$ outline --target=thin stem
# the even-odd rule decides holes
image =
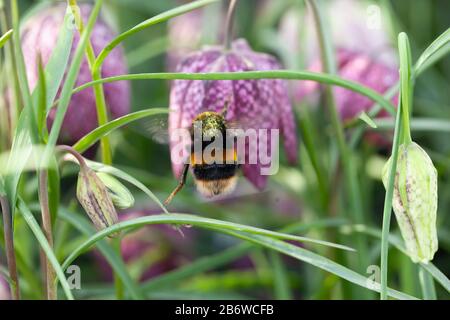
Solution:
[[[326,86],[325,91],[328,104],[327,104],[334,133],[337,140],[337,144],[346,179],[347,195],[350,199],[352,219],[357,223],[364,223],[363,208],[361,200],[362,198],[359,185],[356,167],[353,161],[351,152],[346,143],[343,126],[338,113],[332,86]],[[333,49],[330,43],[327,39],[323,18],[319,9],[317,2],[309,0],[308,3],[312,10],[316,26],[316,30],[320,46],[323,66],[325,72],[335,74],[336,68],[333,57]],[[359,271],[364,271],[368,264],[367,249],[367,245],[362,237],[356,237],[356,245],[359,253],[358,266]]]
[[[94,94],[96,103],[97,117],[99,126],[103,125],[108,122],[108,116],[105,97],[103,86],[100,82],[99,84],[94,85]],[[94,81],[101,80],[101,65],[95,65],[96,56],[91,43],[88,38],[86,48],[86,57],[92,74],[92,78]],[[109,138],[106,136],[101,139],[102,162],[109,165],[112,164],[112,159]],[[84,24],[81,16],[79,16],[79,12],[80,11],[76,10],[77,6],[77,0],[68,0],[69,5],[72,9],[72,12],[78,22],[77,27],[79,29],[80,35],[84,30]]]
[[[56,147],[56,150],[59,151],[66,152],[72,154],[77,160],[80,166],[81,167],[86,168],[87,166],[85,159],[74,149],[72,147],[65,145],[60,145]]]
[[[400,86],[402,99],[403,133],[403,143],[408,144],[412,141],[411,135],[410,124],[410,107],[412,95],[411,65],[411,55],[409,43],[408,38],[406,34],[402,32],[398,35],[400,62]]]
[[[48,191],[48,171],[43,169],[40,173],[39,186],[39,196],[41,207],[41,212],[43,229],[49,245],[53,251],[53,239],[52,224],[49,204]],[[56,287],[54,284],[54,280],[56,276],[55,271],[47,257],[44,261],[44,265],[46,278],[47,298],[49,300],[57,300],[57,295]]]
[[[4,234],[5,240],[5,245],[9,275],[11,281],[10,284],[11,295],[14,300],[20,300],[20,295],[19,282],[16,263],[16,258],[14,249],[13,230],[11,215],[9,204],[7,198],[3,196],[0,196],[0,203],[3,215]]]
[[[230,49],[233,36],[234,16],[235,16],[237,0],[230,0],[230,2],[227,14],[225,32],[224,47],[226,50]]]
[[[118,274],[114,272],[114,282],[116,297],[119,301],[124,299],[124,288],[123,283],[120,278]],[[111,239],[111,243],[113,248],[117,253],[119,257],[122,257],[121,246],[121,239],[120,235],[116,238]]]
[[[434,281],[431,275],[427,272],[426,273],[424,267],[420,267],[419,270],[419,278],[422,290],[422,294],[424,299],[427,300],[436,300],[437,298],[434,282]]]
[[[400,134],[402,130],[401,116],[402,108],[401,95],[398,104],[398,109],[396,119],[392,151],[391,160],[391,166],[389,169],[389,181],[386,190],[383,213],[381,244],[381,283],[380,298],[383,300],[387,299],[387,283],[388,261],[389,239],[389,233],[391,217],[393,193],[394,189],[395,175],[397,168],[398,151],[400,139]]]

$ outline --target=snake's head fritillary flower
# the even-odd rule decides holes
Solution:
[[[66,6],[61,4],[48,7],[37,12],[25,22],[22,31],[21,39],[29,83],[32,90],[36,85],[38,80],[38,56],[40,55],[44,66],[47,64],[55,48],[61,28],[75,28],[73,24],[64,24],[64,18],[66,11]],[[72,144],[89,132],[97,127],[97,116],[95,99],[93,89],[89,88],[72,96],[63,124],[60,135],[60,143]],[[126,114],[130,111],[129,86],[128,82],[116,82],[103,85],[107,107],[112,119]],[[102,77],[109,77],[128,73],[123,50],[119,47],[114,49],[106,59],[102,68]],[[96,55],[115,37],[115,33],[110,26],[100,19],[98,19],[93,29],[90,40]],[[76,83],[79,86],[92,80],[91,74],[86,58],[82,63]],[[93,7],[88,4],[82,4],[79,6],[82,19],[85,24]],[[79,41],[79,33],[75,31],[71,52],[72,57]],[[52,125],[56,109],[52,109],[47,120],[49,127]]]
[[[201,10],[195,10],[177,17],[171,20],[168,25],[169,45],[167,56],[167,64],[169,71],[175,70],[180,61],[188,54],[199,48],[201,41],[201,32],[197,31],[202,29],[203,15]]]
[[[187,80],[177,80],[172,83],[170,102],[169,133],[179,129],[189,129],[197,115],[205,111],[222,112],[227,105],[226,119],[227,123],[237,123],[240,128],[244,129],[266,130],[277,129],[284,139],[284,144],[288,162],[296,163],[298,151],[296,129],[292,107],[288,94],[287,86],[285,81],[276,79],[257,79],[253,80],[213,80],[209,81]],[[280,63],[271,55],[256,52],[251,49],[245,40],[240,39],[233,42],[229,51],[220,46],[207,47],[186,57],[178,66],[177,72],[196,73],[258,71],[282,69]],[[267,181],[267,176],[261,174],[262,164],[259,160],[255,163],[245,161],[242,167],[244,176],[258,189],[263,189]],[[270,139],[259,139],[256,144],[247,145],[246,155],[259,153],[262,149],[266,150],[268,155],[272,156],[271,143]],[[172,157],[172,163],[175,176],[179,177],[184,167]],[[171,150],[175,148],[175,143],[171,142]]]
[[[381,94],[386,93],[392,86],[396,84],[399,78],[397,69],[393,66],[380,62],[366,54],[341,49],[336,53],[338,75],[344,79],[356,82],[373,89]],[[337,107],[342,120],[345,121],[350,120],[360,115],[362,111],[366,112],[370,110],[374,104],[372,100],[353,91],[337,86],[334,90]],[[306,81],[300,84],[297,93],[297,98],[300,99],[318,90],[320,86],[317,82]],[[314,72],[321,72],[322,69],[320,60],[316,60],[308,69]],[[393,97],[392,104],[397,105],[397,97]],[[379,116],[386,115],[386,112],[381,112]]]
[[[195,230],[191,228],[183,228],[183,236],[170,225],[149,225],[136,231],[125,234],[121,240],[121,250],[122,256],[126,264],[137,278],[142,281],[165,273],[182,266],[193,259],[194,253],[194,240],[196,236]],[[119,219],[121,222],[154,214],[159,213],[159,211],[150,209],[142,209],[119,213]],[[96,252],[96,257],[103,274],[107,280],[112,280],[112,271],[110,266],[100,254]]]
[[[0,275],[0,301],[3,300],[9,300],[11,299],[9,286],[7,282],[3,277],[4,276]]]
[[[436,221],[438,199],[437,186],[437,171],[428,155],[418,144],[412,142],[406,145],[402,144],[399,148],[399,153],[397,163],[397,169],[395,174],[393,199],[392,203],[395,215],[400,228],[401,233],[405,242],[407,251],[413,262],[427,263],[432,260],[434,255],[438,248]],[[383,184],[387,188],[389,177],[389,172],[392,162],[391,157],[383,169]]]

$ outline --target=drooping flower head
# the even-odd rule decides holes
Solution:
[[[386,93],[392,86],[396,84],[399,78],[398,71],[394,66],[378,61],[370,55],[359,52],[356,52],[344,49],[339,49],[336,54],[338,74],[342,78],[356,82],[373,89],[381,94]],[[361,112],[370,110],[375,103],[370,99],[356,92],[337,86],[334,90],[337,107],[342,120],[350,120],[358,116]],[[296,94],[297,99],[301,100],[306,96],[316,92],[320,86],[317,82],[305,81],[299,84]],[[322,71],[320,59],[316,59],[311,65],[309,71],[320,72]],[[396,95],[392,100],[393,105],[398,104]],[[386,115],[386,113],[381,111],[380,116]]]
[[[40,54],[44,67],[49,60],[56,45],[58,37],[62,28],[75,28],[72,24],[69,26],[64,24],[64,18],[66,10],[66,5],[54,5],[37,12],[25,22],[22,31],[22,45],[30,88],[32,89],[36,86],[38,79],[38,57]],[[60,142],[70,144],[76,141],[98,126],[95,100],[93,89],[89,88],[72,96],[62,127],[60,137]],[[111,117],[116,118],[126,114],[130,111],[129,86],[128,82],[115,82],[104,85],[106,104]],[[109,77],[127,73],[127,69],[122,49],[118,47],[113,50],[105,60],[102,69],[102,77]],[[98,19],[93,29],[90,40],[96,55],[114,38],[115,33],[104,21]],[[76,83],[79,86],[92,80],[91,74],[86,58],[82,63]],[[84,23],[86,23],[92,9],[91,5],[83,4],[79,6]],[[79,41],[79,33],[75,30],[74,38],[72,46],[71,56],[73,55]],[[56,110],[52,109],[47,120],[49,128],[52,125]]]
[[[274,79],[257,79],[255,80],[219,80],[209,81],[187,80],[175,80],[172,85],[170,101],[169,132],[182,128],[186,129],[191,127],[196,116],[205,111],[221,112],[227,104],[226,122],[236,122],[241,129],[278,129],[283,137],[287,159],[293,164],[297,158],[297,139],[293,112],[285,81]],[[221,47],[207,47],[200,51],[191,54],[178,65],[177,72],[196,73],[256,71],[282,69],[279,63],[273,56],[253,51],[245,40],[237,40],[232,43],[230,50],[225,50]],[[255,186],[260,189],[265,187],[267,180],[267,176],[261,174],[262,163],[259,161],[253,164],[246,161],[242,167],[245,177]],[[272,156],[270,134],[268,139],[258,139],[256,144],[247,144],[246,157],[252,153],[256,153],[264,149]],[[178,178],[182,174],[183,165],[175,162],[172,157],[173,171]],[[176,146],[171,143],[171,150]]]
[[[168,23],[169,46],[167,56],[167,62],[168,70],[171,71],[175,70],[179,62],[183,59],[185,55],[199,48],[201,40],[201,33],[197,31],[202,29],[202,25],[203,15],[201,10],[195,10],[174,18]]]
[[[438,182],[437,171],[431,159],[423,148],[414,142],[400,145],[394,181],[394,190],[392,203],[394,212],[403,238],[405,242],[407,252],[413,262],[427,263],[433,259],[435,253],[438,249],[438,241],[436,225],[438,201]],[[391,156],[383,169],[383,173],[382,177],[385,188],[387,188],[389,181],[389,175],[393,160]]]

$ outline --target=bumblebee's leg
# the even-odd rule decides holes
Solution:
[[[182,175],[180,179],[179,183],[169,196],[164,202],[165,205],[168,205],[172,200],[175,195],[182,189],[185,184],[188,172],[189,166],[189,164],[185,164]]]

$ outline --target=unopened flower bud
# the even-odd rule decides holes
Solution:
[[[94,171],[86,166],[81,166],[81,169],[79,173],[77,187],[77,197],[80,203],[97,229],[97,230],[101,230],[111,226],[118,222],[118,216],[107,188],[100,178],[97,175]],[[114,233],[111,237],[115,236]]]
[[[119,181],[117,179],[106,173],[98,172],[97,175],[100,179],[105,185],[107,189],[113,203],[116,208],[123,209],[131,208],[134,204],[134,198],[130,191]]]
[[[437,172],[430,158],[424,150],[417,144],[413,142],[407,145],[403,144],[399,147],[399,153],[395,178],[393,200],[392,204],[396,218],[400,228],[401,233],[405,242],[407,251],[413,262],[418,262],[427,263],[433,259],[434,254],[437,250],[438,246],[436,223],[437,201]],[[392,159],[392,157],[386,164],[383,170],[383,185],[387,187]]]

